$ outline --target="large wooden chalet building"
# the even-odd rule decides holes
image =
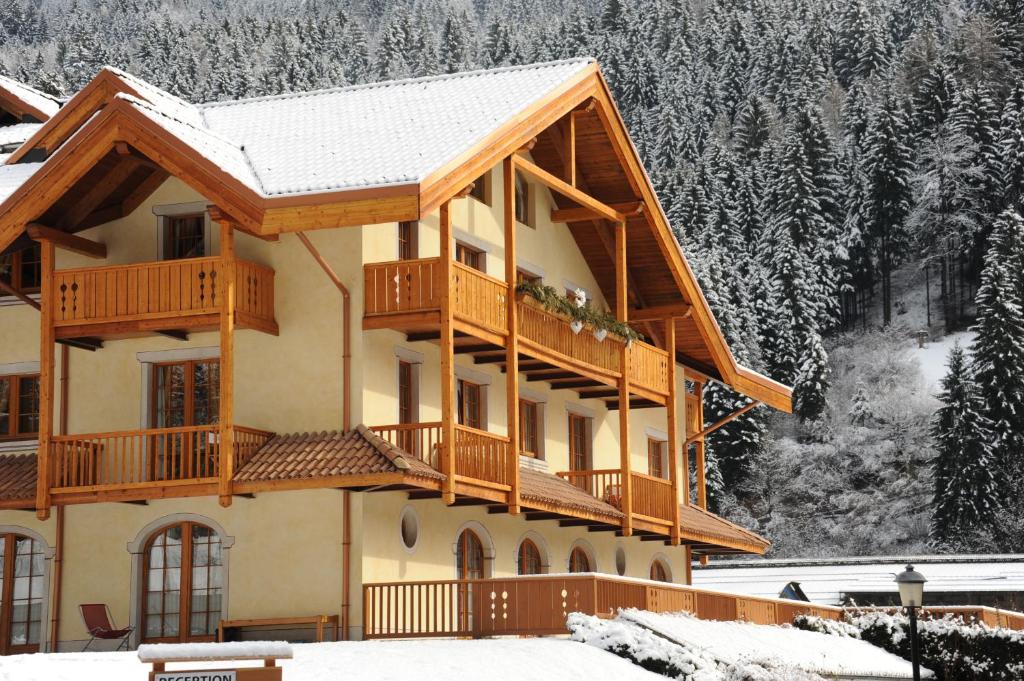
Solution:
[[[81,649],[90,638],[79,614],[80,604],[106,603],[115,623],[135,627],[130,642],[211,640],[222,621],[280,626],[340,622],[342,636],[398,634],[389,617],[435,618],[434,633],[508,627],[510,584],[543,584],[536,574],[597,573],[689,584],[691,560],[718,553],[764,553],[767,541],[706,511],[702,439],[714,427],[702,414],[702,390],[710,380],[726,384],[758,404],[789,412],[791,390],[736,363],[671,231],[597,65],[586,59],[194,106],[111,67],[64,103],[4,77],[0,81],[0,447],[0,653]],[[559,587],[550,604],[533,594],[530,607],[569,610],[579,592]],[[581,303],[599,322],[575,324],[552,300]],[[502,588],[471,591],[473,580],[507,578]]]

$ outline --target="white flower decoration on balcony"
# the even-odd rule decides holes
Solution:
[[[583,322],[579,320],[574,320],[570,323],[570,327],[574,334],[579,334],[584,326]]]
[[[581,308],[585,306],[587,302],[587,296],[586,291],[581,288],[577,288],[573,291],[574,301],[577,307]]]
[[[603,342],[607,336],[608,332],[605,328],[598,328],[594,330],[594,336],[599,342]]]

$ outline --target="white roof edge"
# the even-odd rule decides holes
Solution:
[[[200,110],[259,102],[301,98],[326,94],[381,88],[389,88],[402,85],[433,82],[444,80],[454,80],[481,75],[516,71],[533,70],[550,67],[554,67],[572,63],[579,63],[581,67],[596,63],[596,59],[592,57],[577,57],[558,60],[500,67],[479,69],[445,74],[381,81],[330,88],[231,100],[206,102],[193,105]]]
[[[964,554],[960,555],[875,556],[864,556],[833,558],[799,558],[777,559],[750,558],[740,559],[717,559],[707,566],[695,566],[694,570],[736,569],[810,566],[831,566],[910,563],[915,564],[958,563],[1024,563],[1024,554]]]

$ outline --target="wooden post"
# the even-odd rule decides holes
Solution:
[[[233,360],[234,350],[236,265],[235,258],[234,231],[232,222],[224,216],[220,214],[220,278],[221,284],[220,345],[219,444],[219,459],[220,473],[219,488],[220,506],[229,507],[232,501],[232,482],[234,473],[233,412]]]
[[[680,530],[679,459],[678,455],[679,443],[678,431],[677,378],[675,355],[675,345],[676,329],[675,318],[670,317],[665,320],[665,346],[669,353],[668,372],[668,380],[669,392],[666,404],[667,414],[668,448],[668,463],[672,488],[673,508],[673,525],[671,531],[671,542],[673,546],[678,546],[680,542]]]
[[[51,240],[39,240],[41,253],[41,322],[40,345],[39,412],[39,436],[37,458],[36,512],[39,520],[47,520],[50,514],[51,498],[51,438],[53,433],[55,361],[54,357],[55,331],[53,320],[53,287],[55,264],[55,247]]]
[[[575,187],[577,183],[576,174],[576,146],[575,142],[576,120],[577,112],[573,111],[568,114],[566,121],[566,133],[563,140],[565,147],[563,154],[563,158],[565,166],[565,181],[572,186]]]
[[[455,440],[455,403],[453,307],[451,298],[453,265],[452,254],[452,227],[450,211],[450,202],[446,201],[440,205],[440,257],[442,286],[441,291],[440,334],[440,347],[442,431],[441,435],[442,445],[441,471],[446,476],[442,489],[442,500],[449,505],[455,502],[454,479],[456,473]]]
[[[629,382],[630,374],[630,350],[624,342],[620,352],[619,413],[620,460],[622,510],[624,514],[623,523],[623,536],[632,536],[632,494],[631,461],[629,436],[630,396]],[[626,225],[624,221],[616,224],[615,235],[616,317],[623,322],[628,322],[627,260],[626,245]]]
[[[700,437],[695,443],[696,458],[695,465],[696,471],[697,505],[702,509],[707,509],[705,445],[704,437]],[[703,429],[704,420],[703,407],[703,381],[695,381],[695,388],[697,416],[696,420],[700,428]]]
[[[508,289],[506,298],[508,333],[506,340],[506,376],[507,430],[510,443],[508,479],[511,487],[509,495],[509,513],[520,513],[519,458],[519,417],[519,399],[518,376],[519,371],[518,352],[518,326],[516,293],[517,277],[516,248],[515,189],[515,170],[511,156],[503,161],[505,254],[505,277]]]
[[[692,585],[692,561],[693,559],[691,546],[685,546],[685,585]]]

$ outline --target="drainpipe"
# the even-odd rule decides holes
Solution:
[[[303,232],[298,231],[297,236],[342,295],[343,302],[342,319],[343,346],[342,350],[343,370],[342,402],[343,406],[343,431],[348,432],[351,428],[351,309],[349,291],[340,278]],[[351,492],[345,488],[342,492],[343,515],[342,560],[342,597],[340,625],[342,641],[349,639],[351,599],[350,576],[351,532]]]
[[[65,505],[58,505],[56,509],[56,543],[53,561],[53,582],[52,597],[50,605],[51,617],[49,639],[51,652],[57,652],[59,643],[59,634],[62,588],[62,570],[65,527]],[[61,345],[60,407],[59,434],[67,434],[68,422],[69,346]]]

